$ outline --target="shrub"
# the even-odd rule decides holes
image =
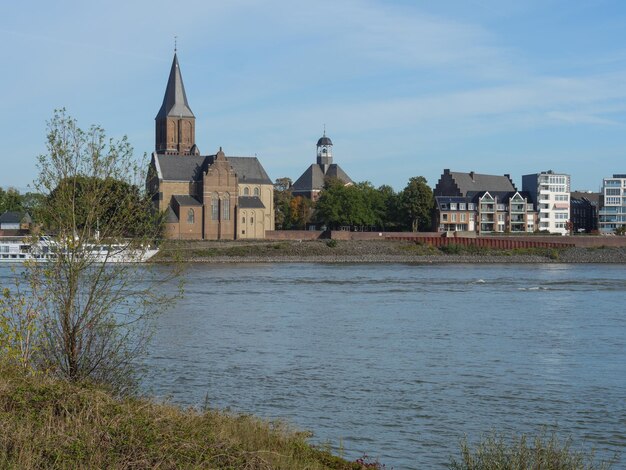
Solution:
[[[456,470],[488,470],[492,469],[505,470],[524,470],[528,469],[555,470],[605,470],[611,468],[611,462],[595,462],[593,451],[587,453],[571,448],[571,438],[561,442],[554,433],[548,436],[544,431],[530,440],[526,435],[514,436],[509,440],[505,439],[502,435],[492,432],[481,439],[472,450],[466,439],[461,442],[461,461],[452,458],[449,468]]]
[[[335,248],[338,244],[337,240],[333,239],[331,239],[327,241],[326,244],[329,248]]]

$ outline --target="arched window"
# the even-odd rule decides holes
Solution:
[[[193,209],[191,207],[188,211],[187,216],[187,223],[190,224],[194,224],[195,222],[195,214]]]
[[[219,197],[218,195],[215,191],[211,196],[211,219],[214,220],[218,220],[219,218]]]
[[[257,198],[260,194],[259,188],[257,187],[255,188],[254,189],[254,196],[257,196]]]
[[[222,220],[230,220],[230,197],[229,193],[225,193],[222,203]]]
[[[249,194],[249,189],[250,188],[246,187],[244,189],[244,196],[248,196]]]

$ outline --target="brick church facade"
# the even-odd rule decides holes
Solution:
[[[221,147],[214,155],[201,155],[196,143],[195,128],[195,117],[189,106],[176,53],[175,53],[162,105],[155,119],[155,151],[152,155],[147,182],[148,191],[155,196],[154,201],[157,209],[166,213],[165,236],[172,239],[219,240],[250,239],[264,239],[266,231],[274,230],[273,183],[256,157],[244,157],[226,156]]]

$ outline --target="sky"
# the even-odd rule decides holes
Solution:
[[[56,108],[63,108],[85,128],[97,123],[113,138],[127,135],[139,159],[154,150],[154,119],[161,105],[177,39],[178,57],[190,106],[196,117],[196,143],[203,154],[214,154],[221,146],[227,155],[258,157],[272,180],[286,176],[295,180],[316,158],[315,144],[324,131],[332,139],[334,160],[355,180],[402,189],[411,176],[425,176],[432,187],[444,170],[510,175],[521,190],[521,175],[549,170],[571,174],[572,190],[599,190],[603,178],[626,171],[626,1],[617,0],[457,0],[318,0],[314,2],[295,0],[189,0],[25,1],[4,3],[0,20],[0,52],[3,65],[0,74],[0,187],[14,187],[25,192],[37,174],[37,156],[46,153],[46,124]]]

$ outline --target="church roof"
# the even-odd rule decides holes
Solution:
[[[189,106],[176,53],[175,52],[170,72],[162,105],[155,119],[170,117],[180,117],[195,118],[195,117]]]
[[[234,170],[237,174],[239,183],[262,184],[273,184],[257,157],[241,157],[227,156],[226,158]]]
[[[331,139],[324,134],[318,141],[317,144],[318,147],[324,145],[333,145]]]
[[[265,208],[263,203],[258,196],[239,196],[238,200],[239,208],[242,209],[261,209]]]
[[[215,160],[215,155],[202,156],[196,155],[168,155],[154,154],[155,163],[160,179],[167,181],[200,181],[204,173]],[[238,183],[263,184],[272,184],[272,182],[259,161],[256,157],[231,157],[227,156],[226,158],[238,176]]]
[[[170,205],[167,209],[166,211],[165,220],[166,223],[178,223],[179,221],[178,217]]]
[[[202,206],[202,203],[195,198],[191,196],[187,195],[174,195],[172,196],[176,201],[176,203],[180,206]]]
[[[325,177],[337,178],[346,184],[352,183],[351,179],[339,165],[335,164],[331,164],[327,170],[326,174],[324,174],[320,165],[316,164],[312,164],[295,182],[292,187],[293,192],[319,190],[323,189]]]
[[[305,191],[318,190],[323,188],[324,180],[324,174],[320,166],[316,164],[312,164],[294,183],[292,186],[292,192]]]
[[[5,223],[9,224],[10,223],[14,224],[19,223],[32,223],[32,219],[28,213],[8,211],[0,215],[0,223]]]

